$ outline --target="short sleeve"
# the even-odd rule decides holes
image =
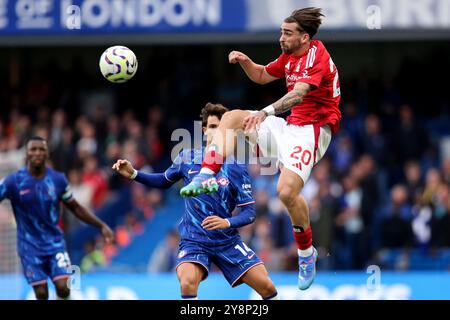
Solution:
[[[67,178],[65,174],[61,174],[61,182],[60,180],[61,185],[61,187],[60,185],[62,191],[60,197],[60,199],[64,202],[68,202],[72,200],[73,198],[73,194],[69,183]]]
[[[285,65],[284,61],[285,59],[285,54],[281,54],[277,59],[271,62],[265,66],[265,69],[268,73],[270,75],[277,78],[283,78],[285,75],[285,69],[284,71]]]

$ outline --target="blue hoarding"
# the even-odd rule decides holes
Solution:
[[[299,291],[296,286],[298,276],[294,273],[272,273],[271,277],[277,287],[281,299],[289,300],[397,300],[450,299],[450,273],[438,272],[411,272],[405,273],[381,272],[379,282],[373,281],[373,275],[362,272],[349,273],[339,272],[326,273],[320,272],[311,288],[306,291]],[[179,299],[179,284],[175,273],[169,274],[89,274],[82,276],[80,282],[75,287],[79,285],[79,289],[73,290],[72,299],[98,300],[157,299],[166,300]],[[236,300],[259,299],[258,295],[245,284],[232,289],[219,273],[212,273],[205,281],[201,283],[198,295],[199,299],[213,299]],[[33,292],[20,275],[0,275],[0,299],[34,299]],[[50,297],[54,297],[54,293],[51,289]]]
[[[312,6],[320,6],[324,11],[326,17],[323,22],[322,30],[353,30],[374,31],[386,29],[396,29],[400,30],[417,29],[450,30],[450,0],[409,1],[385,0],[324,0],[319,2],[315,0],[0,0],[0,35],[56,35],[129,34],[214,33],[233,32],[237,33],[250,32],[277,32],[282,21],[295,9]]]
[[[244,29],[246,17],[245,2],[240,0],[96,0],[0,0],[0,35],[41,34],[64,34],[68,35],[89,34],[126,33],[132,34],[141,33],[190,32],[227,31],[238,31]]]

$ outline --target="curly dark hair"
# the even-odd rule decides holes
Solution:
[[[200,116],[202,119],[202,126],[206,128],[207,121],[209,116],[217,116],[219,120],[222,118],[223,114],[230,110],[221,104],[216,104],[208,102],[205,106],[201,111]]]

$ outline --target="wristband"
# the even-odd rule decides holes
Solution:
[[[275,110],[273,105],[270,105],[261,110],[262,111],[267,115],[265,116],[275,115]]]
[[[135,168],[134,171],[132,175],[131,174],[130,179],[134,180],[136,177],[138,173],[138,172]]]

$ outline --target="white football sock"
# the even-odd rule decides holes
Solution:
[[[212,170],[208,168],[201,168],[200,173],[213,174],[214,174],[216,173]]]
[[[313,248],[311,245],[308,249],[302,250],[298,249],[298,255],[301,257],[308,257],[312,255],[313,253]]]

